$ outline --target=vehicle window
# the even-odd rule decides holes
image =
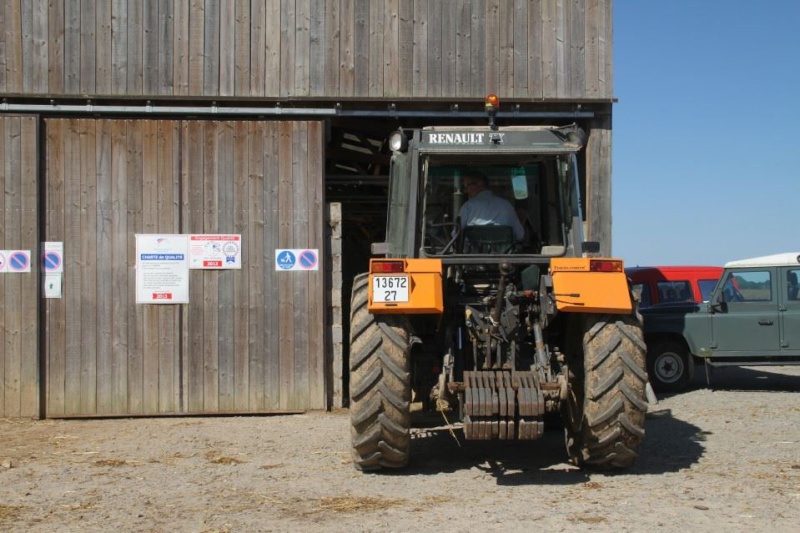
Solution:
[[[645,284],[640,283],[633,284],[631,288],[634,293],[640,293],[640,303],[639,307],[642,308],[648,307],[652,305],[649,289]]]
[[[460,253],[538,253],[543,245],[560,245],[564,239],[559,215],[556,210],[544,207],[557,205],[558,192],[555,174],[552,170],[554,161],[541,156],[531,156],[528,160],[520,162],[519,156],[487,160],[477,159],[466,161],[460,156],[446,155],[426,159],[426,178],[424,190],[424,222],[423,246],[426,254],[433,255]],[[475,181],[465,179],[477,171],[486,178],[485,186],[492,194],[507,201],[510,210],[501,210],[498,214],[500,222],[472,223],[477,226],[505,226],[513,231],[513,237],[507,237],[502,229],[492,232],[491,228],[473,231],[474,240],[470,240],[466,231],[457,231],[461,207],[469,200],[470,192],[465,186]],[[482,212],[478,218],[486,217]]]
[[[800,279],[800,270],[795,269],[787,271],[787,296],[789,300],[796,300],[800,299],[798,292],[800,292],[800,284],[798,284],[798,279]]]
[[[723,288],[724,298],[726,302],[762,302],[772,300],[771,281],[771,276],[769,271],[745,271],[743,272],[729,272],[726,278]]]
[[[702,301],[706,302],[710,300],[710,296],[717,283],[717,279],[712,279],[708,280],[698,280],[698,285],[700,290]]]
[[[659,295],[659,300],[661,303],[672,302],[693,301],[693,297],[689,281],[683,280],[681,281],[665,281],[657,282],[657,288]]]

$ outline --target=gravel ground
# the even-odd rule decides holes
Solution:
[[[640,458],[630,471],[613,475],[581,471],[567,464],[562,431],[552,429],[536,442],[495,444],[465,442],[443,425],[414,431],[411,466],[401,473],[361,474],[351,467],[348,412],[315,412],[291,416],[31,421],[0,419],[0,532],[102,532],[417,531],[519,531],[523,530],[617,532],[784,532],[797,532],[800,515],[800,367],[717,369],[710,389],[701,370],[687,393],[664,397],[650,409]]]

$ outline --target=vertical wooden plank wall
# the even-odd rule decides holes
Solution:
[[[146,334],[151,335],[157,339],[158,343],[155,354],[150,355],[152,373],[144,379],[157,379],[158,385],[157,391],[149,396],[160,412],[181,412],[181,402],[179,385],[181,357],[180,350],[180,321],[181,309],[177,306],[147,306],[155,309],[148,309],[156,322],[146,329]],[[180,232],[180,172],[180,127],[177,121],[157,121],[155,131],[155,139],[160,145],[148,153],[158,153],[156,170],[157,186],[156,213],[157,227],[155,233],[165,233]]]
[[[278,410],[324,406],[323,362],[314,359],[322,350],[324,317],[313,296],[325,293],[321,273],[275,273],[272,254],[279,247],[323,248],[323,133],[320,123],[47,119],[46,140],[45,232],[48,240],[65,241],[64,299],[46,301],[46,406],[55,415],[128,413],[132,414]],[[174,0],[149,4],[134,0],[63,1],[7,0],[0,7],[0,92],[10,96],[140,97],[310,99],[481,98],[489,91],[519,101],[613,101],[611,0],[232,0]],[[242,272],[192,272],[191,306],[135,306],[134,238],[136,232],[234,232],[248,235]],[[2,173],[6,192],[0,236],[7,243],[31,239],[30,250],[37,248],[36,207],[25,217],[13,214],[22,201],[37,203],[35,118],[2,117]],[[39,287],[0,275],[0,314],[3,351],[1,412],[22,413],[31,404],[20,398],[38,394],[38,385],[23,377],[37,374],[38,364],[25,358],[31,338],[12,333],[37,327],[35,319],[19,323],[19,294]],[[610,221],[604,219],[611,193],[610,116],[595,119],[586,152],[587,186],[586,197],[589,234],[610,252]],[[308,335],[296,335],[298,323],[309,329]],[[17,180],[32,171],[35,179]]]
[[[611,153],[612,139],[611,116],[598,116],[592,121],[589,138],[585,149],[586,165],[586,178],[587,190],[585,194],[586,212],[585,218],[587,229],[586,236],[588,240],[598,241],[601,246],[600,253],[609,257],[612,253],[611,215],[612,193],[612,162]]]
[[[293,296],[294,284],[292,279],[280,279],[276,273],[275,280],[278,287],[277,298],[278,314],[279,347],[276,373],[279,379],[279,405],[287,405],[295,384],[293,368],[291,366],[291,356],[295,351],[295,336],[298,330],[293,323],[295,308]],[[276,133],[278,137],[278,209],[277,248],[290,248],[289,243],[293,241],[294,235],[292,220],[294,183],[293,168],[294,161],[291,123],[282,123]],[[301,307],[298,311],[303,312]]]
[[[95,2],[28,0],[5,0],[0,8],[0,93],[50,96],[69,95],[84,97],[121,96],[265,97],[270,98],[350,97],[391,98],[404,97],[481,98],[490,90],[507,99],[613,99],[611,79],[611,0],[230,0],[178,0],[144,3],[139,0],[99,0]]]
[[[39,332],[38,311],[39,295],[38,194],[38,159],[36,153],[38,138],[38,123],[35,117],[8,116],[0,118],[0,186],[4,192],[0,207],[0,250],[28,250],[31,255],[31,271],[27,273],[0,273],[0,417],[39,417]]]
[[[203,310],[202,303],[204,288],[201,282],[190,283],[190,302],[201,302],[201,305],[193,305],[184,310],[183,325],[185,367],[183,387],[186,395],[186,411],[191,412],[201,412],[205,409],[204,400],[204,339],[202,333]],[[183,222],[187,228],[200,228],[200,234],[204,226],[203,217],[203,201],[204,193],[203,182],[204,152],[207,147],[205,143],[205,122],[182,122],[182,144],[195,148],[183,150],[181,154],[182,162],[182,200]],[[190,330],[189,324],[195,324]]]
[[[45,127],[47,154],[47,161],[45,169],[48,175],[45,190],[45,234],[53,234],[52,228],[62,228],[62,234],[66,232],[64,215],[65,207],[64,179],[70,169],[66,151],[69,147],[65,135],[67,123],[63,121],[56,121]],[[66,403],[66,359],[62,357],[47,357],[45,359],[45,376],[43,381],[46,393],[45,400],[45,411],[52,410],[57,413],[64,413]],[[64,350],[66,345],[66,305],[50,305],[44,304],[45,313],[44,326],[47,332],[44,349],[45,355]],[[62,276],[62,290],[67,284],[66,275],[71,272],[66,269]]]
[[[175,306],[136,306],[135,301],[135,233],[178,233],[179,211],[178,191],[179,127],[174,121],[95,120],[89,119],[51,119],[46,121],[46,157],[45,240],[64,242],[63,298],[45,300],[47,391],[46,416],[130,414],[166,414],[179,412],[179,312]]]
[[[134,289],[128,281],[130,276],[135,274],[130,264],[130,258],[134,256],[134,247],[131,239],[113,238],[107,246],[111,259],[110,296],[111,300],[110,313],[112,328],[109,334],[111,349],[109,355],[111,371],[110,382],[110,407],[108,398],[100,402],[101,409],[107,409],[111,412],[127,412],[129,403],[127,394],[129,335],[134,325],[128,323],[128,317],[135,313],[133,306],[135,299]],[[128,171],[129,167],[128,152],[129,121],[119,120],[111,122],[111,146],[105,149],[110,152],[110,171],[109,175],[112,203],[104,212],[110,211],[110,222],[109,235],[129,235],[129,227],[133,230],[136,226],[136,218],[128,215],[128,209],[122,210],[121,206],[131,207],[131,201],[137,197],[128,189],[136,183],[136,179],[128,180]],[[60,123],[53,122],[53,126],[62,127]]]
[[[284,411],[325,408],[325,273],[323,217],[324,128],[321,122],[284,122],[46,119],[47,174],[45,240],[64,242],[63,298],[45,300],[47,390],[46,415],[51,417]],[[241,270],[191,271],[189,305],[136,305],[135,300],[135,237],[136,233],[240,233],[243,239]],[[0,318],[3,322],[2,411],[11,416],[37,413],[36,275],[0,275]],[[20,133],[20,119],[4,118],[2,178],[8,198],[3,205],[2,241],[12,248],[36,247],[36,122],[30,118]],[[274,252],[278,248],[308,248],[320,251],[319,271],[275,272]],[[20,216],[19,202],[29,205]]]
[[[187,413],[282,411],[326,407],[324,372],[324,267],[323,257],[318,272],[276,272],[274,255],[277,248],[312,248],[322,252],[325,235],[323,229],[323,166],[324,132],[321,122],[285,122],[187,121],[182,124],[183,166],[183,233],[242,233],[242,270],[192,271],[190,302],[184,311]]]
[[[427,16],[427,53],[425,53],[427,60],[427,87],[424,94],[428,97],[440,97],[443,95],[442,88],[442,78],[443,70],[441,67],[443,63],[442,47],[443,37],[442,32],[443,2],[429,2]]]
[[[250,286],[249,269],[243,267],[239,275],[233,278],[232,301],[239,303],[231,311],[231,333],[233,348],[232,398],[233,402],[231,409],[238,412],[250,410],[250,316],[249,294]],[[247,122],[235,122],[233,133],[233,177],[231,185],[232,199],[238,199],[247,208],[241,209],[230,209],[229,222],[235,233],[241,234],[243,242],[248,243],[248,248],[252,240],[250,234],[250,187],[249,160],[250,148]],[[248,258],[252,257],[248,252]]]
[[[274,267],[274,250],[281,247],[287,241],[281,241],[280,233],[282,224],[281,218],[279,192],[281,181],[280,163],[281,159],[280,124],[266,123],[256,133],[251,144],[251,149],[261,150],[264,155],[262,168],[251,167],[251,170],[262,176],[263,195],[258,194],[258,188],[252,193],[263,197],[263,218],[254,212],[253,218],[262,219],[262,252],[261,271],[254,271],[254,280],[263,279],[264,300],[272,311],[264,313],[262,324],[255,323],[251,318],[252,331],[261,333],[255,336],[262,344],[269,355],[263,358],[263,382],[258,375],[251,382],[254,388],[263,390],[265,408],[274,408],[281,405],[280,355],[281,351],[280,328],[280,313],[275,311],[279,306],[279,287],[283,281]],[[258,239],[254,237],[254,244],[258,245]],[[260,285],[254,281],[254,286]]]

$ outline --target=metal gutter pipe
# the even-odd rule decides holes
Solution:
[[[3,101],[0,105],[0,113],[80,114],[93,115],[138,115],[142,116],[163,115],[221,116],[246,116],[250,117],[271,116],[310,116],[333,117],[452,117],[475,118],[485,117],[486,113],[482,111],[461,111],[457,109],[446,111],[432,111],[398,110],[391,107],[385,110],[343,110],[339,103],[333,108],[284,108],[280,106],[268,107],[222,107],[214,105],[210,106],[162,106],[146,105],[142,106],[110,105],[96,105],[89,103],[84,105],[36,104],[14,104]],[[558,112],[537,112],[513,110],[498,113],[498,117],[515,118],[594,118],[594,112],[588,111]]]

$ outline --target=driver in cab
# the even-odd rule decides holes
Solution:
[[[485,174],[478,172],[471,172],[463,177],[464,188],[469,199],[463,204],[459,212],[462,230],[469,226],[494,225],[503,225],[511,227],[515,239],[520,242],[525,236],[525,231],[512,204],[504,198],[494,195],[489,188],[489,180]]]

